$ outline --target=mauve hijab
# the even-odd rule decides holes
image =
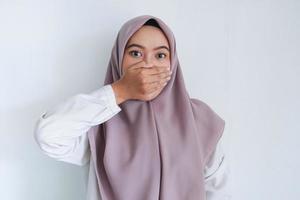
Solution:
[[[204,168],[210,156],[213,152],[224,130],[225,121],[219,116],[205,103],[197,99],[190,98],[185,86],[184,80],[176,52],[176,47],[174,35],[167,25],[159,18],[149,15],[143,15],[131,19],[122,26],[112,49],[111,56],[107,70],[104,85],[117,81],[122,75],[122,60],[125,46],[130,37],[146,22],[150,19],[156,20],[168,39],[170,48],[172,76],[168,83],[157,97],[149,101],[129,100],[120,104],[121,111],[104,123],[92,127],[87,131],[90,147],[100,193],[103,200],[206,200],[204,181]]]

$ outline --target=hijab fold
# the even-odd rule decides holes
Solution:
[[[128,100],[118,106],[122,107],[120,112],[104,123],[91,127],[87,133],[90,145],[92,160],[93,158],[100,193],[103,200],[205,200],[204,175],[204,168],[209,157],[215,148],[223,132],[225,121],[212,110],[206,103],[194,98],[190,98],[186,89],[182,72],[177,56],[175,38],[169,27],[159,18],[149,15],[143,15],[131,19],[124,24],[119,31],[113,47],[105,78],[104,85],[113,83],[122,77],[122,60],[126,43],[134,33],[150,19],[155,19],[166,36],[170,45],[172,75],[170,80],[158,96],[150,101]]]

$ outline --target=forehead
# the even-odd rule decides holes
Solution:
[[[126,46],[131,45],[129,44],[136,43],[142,45],[146,47],[154,47],[162,45],[169,47],[168,39],[167,38],[163,32],[163,31],[156,27],[151,26],[147,25],[144,25],[132,35],[128,41]]]

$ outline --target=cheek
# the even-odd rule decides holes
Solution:
[[[158,61],[155,63],[159,66],[164,66],[169,67],[169,70],[171,68],[171,64],[169,59],[166,59],[162,61]]]
[[[128,67],[133,65],[141,61],[143,59],[132,58],[132,57],[128,55],[124,55],[122,63],[122,68],[124,69],[128,68]]]

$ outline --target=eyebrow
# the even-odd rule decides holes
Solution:
[[[132,47],[138,47],[144,49],[145,49],[145,47],[139,44],[132,43],[134,44],[131,44],[127,46],[126,45],[126,49],[128,49]],[[168,47],[164,45],[156,47],[152,50],[155,50],[163,48],[169,51],[170,51]]]

